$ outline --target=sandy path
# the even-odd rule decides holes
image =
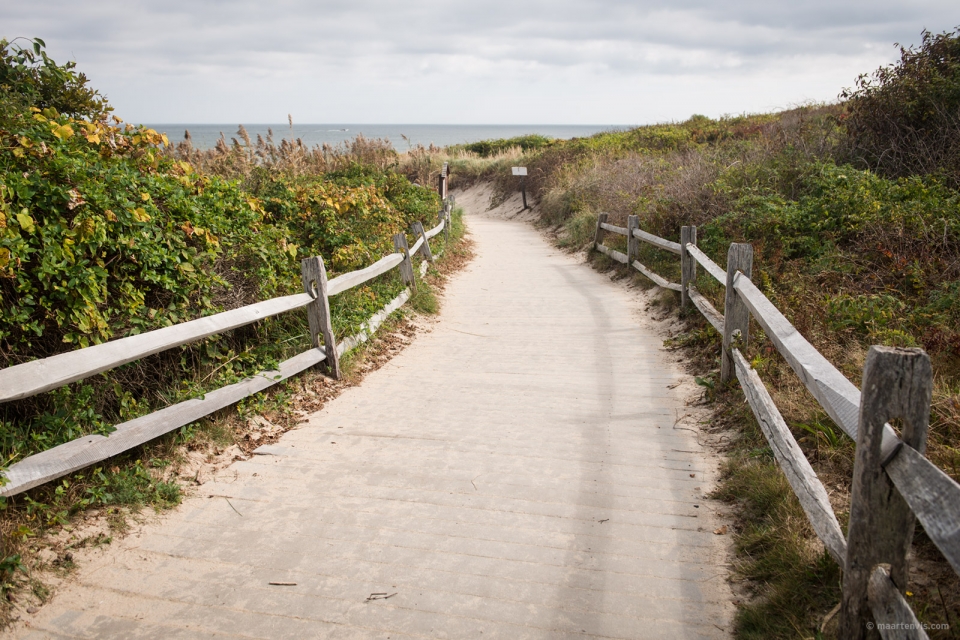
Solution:
[[[662,339],[642,314],[641,298],[552,247],[527,223],[482,214],[475,196],[463,198],[478,257],[447,286],[441,319],[396,358],[250,460],[236,463],[171,514],[86,562],[74,580],[20,630],[19,637],[174,638],[219,637],[274,638],[528,637],[727,638],[733,611],[726,572],[728,536],[715,535],[717,506],[701,497],[712,485],[716,461],[702,450],[691,431],[674,429],[688,379],[662,350]]]

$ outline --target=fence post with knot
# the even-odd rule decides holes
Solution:
[[[601,225],[606,222],[608,218],[608,213],[599,213],[598,218],[594,243],[594,249],[596,249],[603,243],[604,237],[604,230]]]
[[[680,243],[681,247],[681,306],[684,308],[689,307],[690,301],[688,290],[691,283],[695,282],[697,263],[695,259],[689,252],[687,248],[688,244],[696,245],[697,241],[697,226],[683,226],[681,229]]]
[[[629,215],[627,221],[627,264],[632,265],[633,261],[638,259],[639,255],[639,239],[635,237],[633,232],[639,228],[639,217],[636,215]]]
[[[302,283],[305,292],[313,298],[312,302],[307,305],[307,312],[312,344],[314,348],[323,349],[326,357],[324,362],[328,372],[334,379],[341,379],[341,374],[336,342],[332,328],[328,290],[328,282],[324,263],[320,255],[302,260],[301,267]]]
[[[407,241],[404,233],[398,233],[393,236],[394,248],[403,255],[403,261],[400,263],[399,268],[402,280],[405,284],[411,288],[414,294],[417,290],[417,285],[414,275],[414,271]]]
[[[726,383],[734,377],[734,364],[730,351],[732,343],[736,340],[738,349],[744,353],[749,340],[749,325],[750,313],[748,308],[734,288],[734,280],[738,271],[750,279],[752,272],[753,252],[751,244],[741,243],[732,243],[728,251],[722,350],[721,369],[721,382]]]
[[[422,223],[418,221],[414,221],[411,226],[411,234],[422,239],[422,245],[419,251],[423,259],[429,262],[433,262],[434,258],[427,238]]]
[[[843,574],[842,601],[839,624],[839,637],[855,640],[879,637],[874,619],[893,610],[889,605],[880,607],[884,579],[892,582],[894,589],[886,589],[895,597],[906,590],[908,577],[907,556],[913,537],[915,516],[883,468],[898,455],[901,447],[910,447],[923,454],[926,442],[932,392],[932,370],[929,358],[922,350],[874,346],[868,352],[862,383],[860,411],[848,530],[848,550]],[[891,434],[884,438],[884,424],[895,419],[900,422],[902,444]],[[921,628],[910,634],[896,637],[926,637]],[[872,586],[874,598],[870,598],[871,576],[876,584]],[[910,620],[897,620],[898,623],[910,624]]]

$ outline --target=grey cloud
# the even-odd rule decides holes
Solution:
[[[236,106],[238,95],[259,106],[271,98],[308,100],[308,96],[338,94],[344,105],[364,94],[368,102],[379,99],[370,87],[424,93],[424,102],[440,77],[482,92],[485,104],[512,99],[506,88],[533,96],[560,93],[578,81],[588,91],[636,92],[636,83],[702,83],[707,87],[718,81],[773,86],[784,73],[801,73],[809,84],[795,98],[836,96],[839,86],[827,91],[821,83],[836,82],[841,70],[851,85],[857,74],[895,57],[893,42],[916,43],[923,27],[938,31],[952,28],[955,12],[951,1],[926,0],[908,5],[901,0],[777,2],[754,0],[720,3],[697,0],[656,1],[590,0],[451,2],[447,0],[288,2],[175,0],[133,3],[113,0],[84,4],[82,12],[65,0],[28,3],[3,1],[5,37],[20,35],[44,37],[56,59],[76,58],[89,75],[128,108],[152,111],[164,103],[172,112],[189,103]],[[176,91],[201,92],[174,104]],[[146,107],[149,93],[155,89],[165,96]],[[699,93],[688,87],[676,90],[678,98]],[[771,97],[777,103],[791,98]]]

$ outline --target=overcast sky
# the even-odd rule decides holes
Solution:
[[[898,58],[893,43],[917,44],[922,29],[940,32],[960,25],[956,0],[743,0],[725,3],[707,0],[590,0],[477,0],[462,2],[447,0],[317,0],[174,0],[152,1],[0,0],[0,37],[40,36],[57,62],[73,59],[127,121],[159,123],[282,123],[290,112],[299,123],[490,123],[639,124],[684,119],[695,112],[712,116],[783,108],[807,101],[831,101],[859,75]]]

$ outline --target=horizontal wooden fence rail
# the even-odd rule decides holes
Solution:
[[[696,226],[682,227],[680,244],[641,231],[636,216],[629,216],[627,229],[608,223],[608,214],[599,214],[593,247],[617,261],[632,266],[661,287],[681,292],[682,306],[694,305],[723,338],[721,381],[726,382],[736,376],[777,461],[825,549],[844,570],[843,595],[840,619],[840,638],[927,638],[903,594],[907,585],[907,556],[916,519],[956,572],[960,575],[960,485],[923,455],[933,382],[929,359],[920,349],[871,348],[864,371],[863,393],[807,341],[751,280],[753,256],[751,245],[734,243],[729,250],[725,270],[696,246]],[[832,420],[857,444],[849,524],[846,537],[833,510],[826,491],[760,379],[742,353],[749,343],[749,318],[754,319]],[[681,256],[682,284],[671,283],[633,259],[637,251],[633,237]],[[725,288],[725,310],[721,315],[695,287],[697,264]],[[628,236],[628,256],[603,245],[605,232]],[[906,423],[901,439],[888,422],[900,418]]]
[[[654,246],[679,255],[681,252],[681,248],[679,243],[674,242],[663,239],[638,229],[634,231],[634,236],[643,241]]]
[[[693,244],[687,244],[686,249],[696,262],[703,266],[707,271],[711,275],[721,284],[725,284],[726,280],[726,274],[725,270],[721,268]]]
[[[149,332],[9,367],[0,371],[0,403],[28,397],[48,391],[156,353],[219,333],[244,326],[263,319],[305,306],[311,302],[311,297],[305,293],[273,299]]]
[[[635,259],[635,244],[631,238],[642,240],[660,248],[673,252],[679,252],[679,244],[670,242],[634,228],[632,236],[627,228],[617,226],[606,223],[607,214],[600,214],[596,231],[595,248],[609,257],[623,264],[629,265],[642,273],[660,287],[681,292],[681,286],[670,282],[661,277]],[[604,231],[628,237],[628,245],[631,255],[624,254],[602,244]]]
[[[318,364],[324,363],[332,377],[340,378],[339,360],[342,355],[367,340],[387,317],[407,301],[416,285],[413,275],[412,256],[418,252],[424,258],[419,268],[421,277],[435,257],[427,241],[444,231],[448,240],[454,199],[449,195],[438,215],[438,224],[427,232],[419,221],[412,225],[411,234],[419,238],[408,251],[404,234],[397,234],[398,252],[387,255],[366,268],[344,274],[329,280],[321,256],[304,259],[301,266],[304,293],[277,298],[141,334],[13,366],[0,371],[0,402],[12,401],[42,393],[157,353],[306,306],[313,347],[281,363],[276,370],[259,373],[255,376],[117,425],[109,435],[88,435],[20,460],[2,472],[7,482],[0,489],[0,495],[11,496],[121,453],[193,422]],[[339,341],[334,337],[330,316],[329,298],[362,284],[397,267],[401,268],[406,289],[362,325],[359,333]]]
[[[328,282],[328,295],[332,296],[355,287],[389,271],[399,265],[403,258],[401,254],[393,253],[379,260],[370,266],[360,270],[341,275],[333,279]]]

